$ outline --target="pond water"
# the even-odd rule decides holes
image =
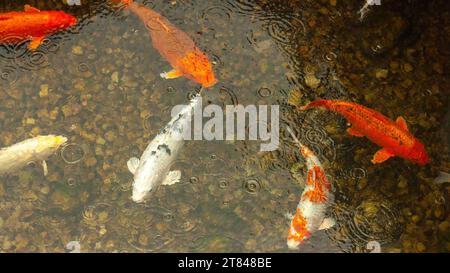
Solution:
[[[361,21],[358,12],[365,1],[216,0],[135,1],[158,12],[191,37],[211,61],[218,83],[203,91],[203,104],[226,105],[280,105],[280,133],[278,150],[271,152],[260,152],[260,141],[188,141],[171,168],[181,170],[181,183],[159,187],[144,204],[131,201],[133,177],[126,166],[130,157],[140,157],[148,144],[171,119],[171,110],[175,105],[186,104],[200,85],[185,78],[165,80],[159,74],[171,69],[169,64],[153,47],[148,31],[136,15],[123,6],[107,1],[81,1],[81,5],[68,6],[64,1],[1,1],[0,12],[22,11],[25,4],[44,10],[61,10],[79,19],[75,26],[47,37],[35,51],[27,50],[27,42],[0,45],[0,145],[6,147],[39,135],[64,135],[69,141],[47,160],[47,176],[38,162],[0,177],[0,252],[243,252],[450,252],[449,177],[436,181],[436,177],[449,173],[449,67],[450,11],[448,1],[381,1],[381,6],[373,6]],[[404,117],[412,134],[423,142],[431,160],[425,167],[395,156],[380,164],[372,164],[371,159],[379,147],[366,138],[357,138],[346,133],[349,123],[340,115],[322,110],[299,111],[299,107],[317,99],[330,99],[352,101],[380,112],[394,120],[400,116]],[[336,219],[336,225],[326,230],[317,231],[296,250],[289,250],[286,243],[290,221],[285,214],[294,213],[305,185],[306,163],[298,148],[285,129],[291,127],[301,142],[311,148],[322,163],[335,196],[326,213]]]

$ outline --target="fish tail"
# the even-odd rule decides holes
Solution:
[[[317,100],[315,101],[314,101],[305,106],[301,107],[300,106],[300,110],[306,110],[317,107],[326,107],[328,108],[330,104],[330,101],[326,100]]]

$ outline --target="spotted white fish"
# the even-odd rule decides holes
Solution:
[[[302,194],[294,215],[290,215],[291,223],[288,233],[287,244],[289,249],[296,249],[316,231],[332,227],[335,223],[334,219],[326,217],[326,210],[333,198],[333,194],[331,192],[331,186],[327,178],[324,170],[320,162],[313,152],[299,141],[289,127],[286,128],[292,136],[299,147],[302,154],[305,157],[307,165],[307,174],[306,185]]]
[[[156,189],[159,185],[171,185],[180,181],[181,175],[180,170],[170,171],[171,166],[177,157],[184,144],[183,138],[185,131],[191,129],[191,122],[193,114],[193,109],[201,105],[201,96],[197,95],[176,115],[172,119],[160,133],[150,142],[140,159],[136,158],[131,158],[127,164],[130,171],[134,176],[132,197],[133,201],[140,203],[145,201],[151,191]]]
[[[48,135],[46,136],[38,136],[21,142],[8,147],[2,148],[0,151],[0,174],[11,174],[32,162],[41,162],[44,169],[44,174],[47,175],[47,167],[45,160],[54,153],[56,152],[59,147],[67,142],[67,138],[63,136]]]

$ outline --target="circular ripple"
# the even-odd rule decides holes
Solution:
[[[98,204],[87,206],[82,213],[83,221],[87,224],[91,226],[103,225],[104,224],[108,222],[113,218],[115,214],[115,210],[113,206],[107,203],[98,203]]]
[[[195,230],[196,226],[196,223],[193,221],[189,219],[185,219],[177,218],[170,223],[168,229],[173,233],[176,235],[181,235],[186,234]]]
[[[18,74],[16,69],[15,68],[11,66],[6,66],[8,67],[3,68],[0,73],[0,79],[2,83],[3,86],[7,87],[11,86],[15,84],[18,78]]]
[[[261,189],[261,185],[259,181],[255,179],[249,179],[245,181],[244,181],[243,185],[243,189],[248,193],[253,194],[257,194]]]
[[[79,162],[84,158],[85,154],[85,152],[81,145],[74,143],[70,144],[68,144],[62,147],[61,150],[61,157],[65,163],[70,164],[75,164]]]
[[[210,6],[203,10],[201,14],[201,19],[213,22],[217,20],[217,19],[224,20],[230,20],[232,12],[230,8],[226,6],[218,5],[212,5],[214,6]]]
[[[234,91],[224,86],[219,89],[219,95],[222,102],[224,106],[226,105],[230,105],[229,101],[231,100],[231,104],[235,106],[239,105],[238,104],[238,100],[236,95]]]
[[[400,236],[403,227],[399,221],[399,215],[397,210],[395,209],[388,202],[367,201],[356,208],[353,218],[353,229],[355,237],[364,242],[367,243],[374,240],[382,243],[389,243],[396,239]]]
[[[262,89],[261,87],[258,91],[258,95],[261,97],[270,97],[272,95],[272,91],[268,88],[264,87]]]
[[[301,33],[304,34],[306,33],[306,29],[303,22],[298,18],[292,17],[294,18],[282,18],[270,19],[266,24],[267,29],[270,36],[277,41],[285,45],[289,45],[291,43],[295,41],[295,36],[299,34],[299,30],[301,30]]]
[[[80,63],[78,66],[78,71],[82,73],[84,73],[90,71],[90,69],[87,63]]]
[[[141,245],[136,237],[138,236],[135,236],[127,240],[128,244],[137,250],[148,253],[155,252],[159,252],[169,245],[174,242],[174,238],[169,238],[169,237],[158,234],[154,235],[151,235],[149,239],[148,240],[148,244],[144,246]]]
[[[219,182],[219,187],[220,189],[224,189],[228,188],[229,184],[227,180],[225,179],[221,179]]]

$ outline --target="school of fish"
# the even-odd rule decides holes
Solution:
[[[382,148],[372,157],[371,163],[376,164],[384,162],[392,157],[399,157],[420,165],[426,165],[430,160],[423,143],[411,133],[403,117],[398,117],[395,121],[374,110],[353,102],[333,100],[316,100],[301,108],[304,111],[319,107],[338,113],[347,119],[351,126],[347,131],[351,136],[364,137]],[[197,83],[206,88],[214,86],[218,81],[213,71],[213,67],[206,54],[200,50],[190,36],[172,24],[169,20],[150,8],[130,0],[116,0],[139,17],[149,32],[153,46],[172,68],[169,72],[161,73],[161,77],[168,79],[184,77]],[[132,158],[126,163],[134,178],[132,193],[132,200],[139,203],[146,201],[151,193],[161,185],[173,185],[181,180],[181,171],[170,169],[184,146],[183,134],[190,126],[193,109],[201,103],[201,94],[197,94],[161,131],[148,145],[140,159]],[[287,238],[288,249],[297,249],[317,231],[332,227],[335,223],[334,219],[327,217],[327,211],[334,198],[331,189],[331,184],[321,163],[309,148],[299,141],[289,126],[288,130],[306,161],[306,183],[294,214],[289,217],[291,221]],[[46,38],[58,32],[64,31],[78,23],[76,17],[61,11],[42,11],[26,4],[23,11],[15,11],[0,14],[0,44],[16,44],[29,41],[28,48],[33,51],[38,48]],[[41,162],[44,169],[44,174],[48,174],[45,160],[57,151],[68,139],[63,136],[49,135],[31,138],[0,150],[0,175],[10,175],[32,162]],[[442,173],[438,179],[444,183],[449,182],[448,173]],[[361,13],[362,19],[368,7],[368,0]],[[68,5],[80,5],[81,1],[69,1]]]

